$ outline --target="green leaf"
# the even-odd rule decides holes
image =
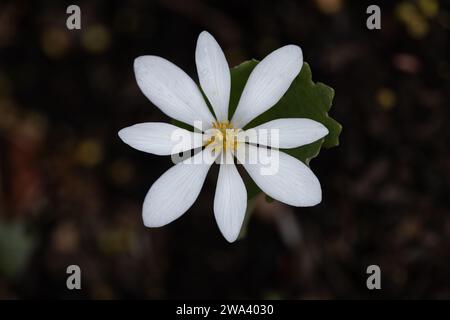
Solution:
[[[339,145],[339,135],[342,129],[341,125],[328,115],[334,95],[334,90],[330,87],[322,83],[313,83],[312,78],[311,69],[307,63],[304,63],[300,73],[293,82],[288,90],[276,105],[250,122],[244,129],[248,129],[272,120],[282,118],[307,118],[312,119],[321,123],[329,129],[329,133],[326,137],[308,145],[293,149],[282,150],[309,165],[310,160],[318,155],[322,146],[329,148]],[[256,60],[249,60],[231,69],[231,74],[230,119],[236,108],[240,97],[251,71],[255,68],[258,63]],[[250,199],[257,195],[261,191],[248,176],[245,181],[247,187],[248,197]]]
[[[334,96],[334,90],[330,87],[322,83],[313,83],[310,66],[305,62],[300,73],[295,79],[288,90],[278,103],[268,110],[250,122],[244,129],[248,129],[272,120],[282,118],[307,118],[312,119],[321,123],[329,129],[329,134],[325,137],[311,144],[297,148],[291,149],[283,149],[283,151],[295,157],[309,166],[309,161],[318,155],[322,147],[329,148],[334,147],[339,145],[339,137],[342,127],[339,123],[328,115]],[[246,61],[235,67],[231,68],[231,85],[229,118],[231,119],[236,109],[241,95],[250,74],[259,62],[255,59]],[[248,176],[244,176],[244,180],[247,188],[248,199],[252,199],[262,191],[257,186]],[[174,119],[173,123],[183,128],[191,129],[193,128]],[[272,199],[266,196],[266,200],[270,202]]]

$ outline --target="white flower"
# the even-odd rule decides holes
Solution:
[[[248,79],[233,117],[229,122],[230,70],[223,52],[217,42],[209,33],[204,31],[199,35],[195,55],[200,84],[213,109],[215,116],[210,112],[197,85],[184,71],[165,59],[155,56],[142,56],[135,59],[134,68],[138,85],[146,97],[163,112],[172,118],[196,127],[199,120],[203,126],[203,133],[191,132],[166,123],[141,123],[122,129],[118,134],[124,142],[139,150],[159,155],[172,155],[182,151],[204,146],[203,150],[194,155],[190,160],[179,162],[167,171],[152,185],[145,198],[142,211],[145,227],[158,227],[168,224],[179,217],[189,209],[199,195],[212,162],[198,161],[207,155],[214,159],[221,154],[232,159],[235,155],[261,190],[272,198],[293,206],[313,206],[321,202],[321,187],[319,181],[307,165],[276,148],[294,148],[311,143],[327,135],[328,131],[321,123],[308,119],[277,119],[261,125],[254,129],[279,129],[279,144],[258,140],[258,145],[245,143],[239,138],[245,126],[253,119],[275,105],[288,89],[303,65],[302,51],[298,46],[288,45],[274,51],[257,64]],[[224,237],[230,242],[235,241],[239,234],[247,207],[247,192],[243,181],[234,163],[229,161],[221,161],[214,201],[214,212],[217,223]],[[279,163],[276,174],[263,175],[262,171],[263,163],[249,163],[245,157],[257,156],[261,149],[261,144],[276,147],[270,150]],[[174,130],[191,138],[191,143],[179,145],[172,137]]]

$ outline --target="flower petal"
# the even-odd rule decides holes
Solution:
[[[152,185],[145,198],[143,206],[143,217],[144,225],[148,227],[159,227],[167,224],[178,218],[190,208],[198,196],[204,183],[207,174],[213,162],[214,161],[203,161],[202,158],[211,156],[210,149],[206,148],[192,157],[184,161],[177,164],[168,170]]]
[[[270,155],[267,157],[267,149],[247,144],[241,144],[236,155],[239,161],[245,168],[251,177],[262,191],[272,198],[293,206],[312,206],[321,202],[322,195],[320,182],[308,166],[297,159],[285,153],[275,149],[270,149]]]
[[[310,119],[302,118],[285,118],[273,120],[246,131],[246,135],[257,137],[255,144],[256,143],[263,145],[279,148],[294,148],[309,144],[324,137],[328,134],[328,130],[325,126],[318,122]]]
[[[134,64],[134,68],[137,82],[141,90],[148,99],[166,114],[172,118],[196,127],[200,129],[209,128],[215,120],[208,108],[195,82],[182,70],[172,63],[160,57],[154,56],[142,56],[135,59]],[[199,125],[193,122],[202,121],[203,128],[199,128]]]
[[[202,134],[189,131],[167,123],[153,123],[140,123],[123,129],[119,131],[118,135],[125,143],[138,150],[159,155],[170,155],[175,154],[203,146],[203,139]]]
[[[200,84],[204,92],[212,106],[218,120],[220,121],[224,121],[228,120],[228,110],[231,84],[229,67],[222,49],[212,35],[205,31],[204,31],[199,35],[195,55],[197,68]]]
[[[278,102],[288,89],[295,78],[299,73],[303,64],[303,56],[300,47],[293,45],[288,45],[274,51],[264,58],[253,70],[249,77],[241,96],[236,110],[231,121],[235,127],[242,128],[253,119],[273,106]]]
[[[228,164],[221,164],[218,179],[214,201],[214,212],[217,223],[221,232],[227,241],[234,242],[238,236],[243,223],[247,205],[247,192],[243,181],[234,163]]]

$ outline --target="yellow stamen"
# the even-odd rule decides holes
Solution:
[[[207,142],[205,146],[212,145],[216,152],[223,148],[225,151],[229,148],[233,150],[236,150],[238,144],[237,140],[237,136],[238,130],[234,128],[232,124],[227,121],[222,122],[213,122],[211,131],[212,133]]]

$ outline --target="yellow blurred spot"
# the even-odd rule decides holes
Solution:
[[[403,1],[397,5],[395,12],[398,18],[405,26],[408,32],[412,37],[417,38],[423,38],[428,34],[429,30],[429,24],[426,18],[427,14],[432,14],[433,12],[432,6],[424,10],[428,10],[426,14],[421,6],[419,10],[413,3]]]
[[[41,46],[43,51],[48,57],[53,58],[59,58],[63,56],[67,51],[70,45],[70,42],[66,31],[62,29],[54,27],[51,27],[44,31],[41,36]]]
[[[382,88],[377,92],[376,99],[378,103],[383,109],[388,110],[393,108],[396,103],[396,97],[395,93],[391,90],[387,88]]]
[[[418,16],[416,20],[412,22],[408,25],[408,30],[411,36],[415,38],[422,38],[428,34],[429,28],[428,22],[421,16]]]
[[[417,9],[412,3],[403,1],[397,5],[395,12],[400,21],[405,22],[411,20],[413,20],[419,13]]]
[[[315,0],[316,4],[318,8],[322,13],[330,15],[335,14],[341,10],[343,6],[343,0]]]
[[[86,50],[92,53],[100,53],[104,51],[109,48],[111,40],[111,36],[109,30],[105,26],[101,25],[94,25],[86,28],[83,32],[81,40],[82,44]]]
[[[418,2],[418,6],[424,15],[430,18],[434,17],[438,14],[439,10],[439,2],[436,0],[419,0]]]
[[[103,151],[101,145],[96,140],[92,139],[86,139],[77,146],[75,156],[75,160],[80,164],[87,167],[92,167],[98,164],[102,161],[103,157]]]
[[[117,226],[119,227],[110,228],[100,231],[97,239],[100,250],[107,255],[111,255],[120,254],[124,252],[129,252],[136,244],[136,240],[131,229],[123,226]]]

